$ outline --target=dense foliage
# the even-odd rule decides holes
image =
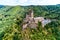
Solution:
[[[60,6],[58,5],[52,5],[48,6],[0,6],[0,40],[60,40]],[[37,16],[41,16],[52,20],[52,22],[46,25],[44,28],[42,27],[40,22],[38,22],[38,26],[37,29],[34,29],[28,28],[24,30],[22,30],[22,26],[21,26],[26,13],[28,13],[29,8],[30,9],[33,9],[35,18]]]

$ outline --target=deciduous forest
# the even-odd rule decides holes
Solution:
[[[46,5],[44,6],[45,5],[39,6],[40,5],[35,6],[31,5],[32,6],[6,6],[0,5],[0,40],[60,40],[60,5]],[[44,29],[41,25],[41,22],[38,22],[38,28],[34,29],[28,27],[24,30],[22,30],[22,26],[21,25],[23,21],[24,17],[25,19],[26,12],[27,14],[29,9],[33,9],[34,13],[34,17],[36,17],[40,16],[45,18],[46,19],[47,18],[52,20],[52,21],[44,26]]]

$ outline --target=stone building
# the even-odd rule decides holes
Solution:
[[[25,27],[36,28],[38,25],[38,21],[42,23],[42,27],[45,27],[43,26],[51,22],[51,20],[46,19],[45,21],[44,17],[34,17],[33,10],[30,10],[28,14],[26,14],[26,18],[24,18],[23,23],[24,21],[23,25],[23,29],[27,28]]]

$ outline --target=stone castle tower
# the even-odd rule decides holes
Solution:
[[[33,10],[30,9],[29,12],[30,17],[33,18],[34,18]]]
[[[31,12],[31,17],[34,18],[33,9]]]

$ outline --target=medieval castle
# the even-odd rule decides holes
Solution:
[[[33,9],[32,11],[31,9],[27,15],[26,13],[26,16],[23,21],[24,22],[23,25],[23,29],[28,28],[26,27],[35,28],[38,26],[38,21],[42,23],[42,27],[43,27],[47,24],[51,22],[52,21],[48,19],[44,19],[44,17],[34,17]]]

